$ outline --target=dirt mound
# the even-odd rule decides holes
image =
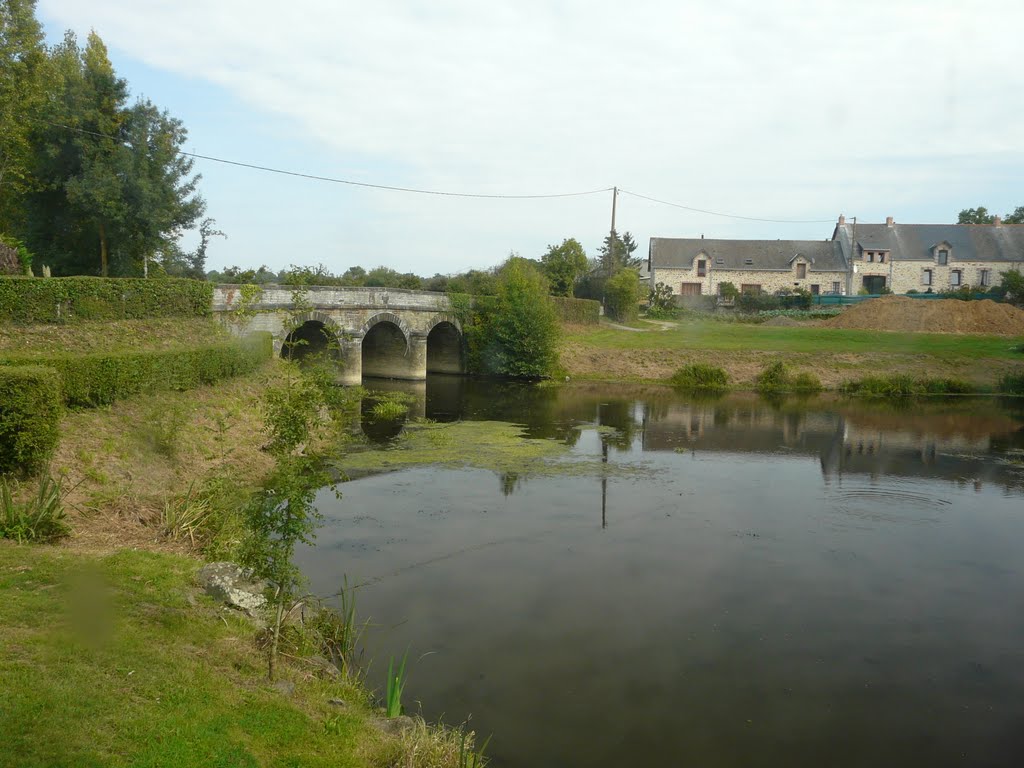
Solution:
[[[917,299],[906,297],[888,296],[863,302],[847,309],[839,315],[822,322],[822,326],[835,328],[891,331],[965,334],[1024,335],[1024,310],[989,300],[965,301],[950,299]]]

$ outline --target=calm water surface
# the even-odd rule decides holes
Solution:
[[[315,546],[299,553],[300,564],[319,594],[337,590],[343,576],[360,583],[359,609],[374,622],[367,639],[372,684],[381,685],[388,656],[409,651],[408,705],[453,724],[472,714],[472,728],[494,737],[488,750],[497,766],[1019,766],[1024,757],[1024,406],[985,400],[923,401],[901,408],[831,400],[768,402],[749,396],[697,402],[664,390],[582,385],[548,389],[435,378],[419,389],[415,412],[438,420],[493,419],[522,424],[526,438],[563,440],[598,469],[579,477],[519,477],[472,469],[418,468],[353,480],[319,494],[319,507],[326,519]],[[367,432],[385,445],[399,426],[366,425]]]

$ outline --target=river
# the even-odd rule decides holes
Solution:
[[[315,544],[298,552],[298,563],[319,595],[336,591],[345,577],[358,584],[358,611],[373,624],[365,636],[372,684],[381,685],[389,656],[410,653],[405,706],[454,725],[466,719],[480,735],[494,734],[488,750],[495,766],[929,766],[1010,766],[1024,759],[1024,402],[968,398],[871,404],[832,397],[771,402],[749,396],[697,399],[662,388],[585,384],[547,387],[435,377],[416,387],[413,414],[444,422],[501,421],[521,425],[522,439],[558,441],[567,455],[548,459],[557,472],[423,466],[361,476],[317,495],[324,522]],[[366,423],[365,430],[376,451],[401,451],[401,425]]]

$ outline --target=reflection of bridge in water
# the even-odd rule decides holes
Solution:
[[[462,330],[445,294],[399,289],[352,287],[293,287],[265,286],[249,306],[243,300],[243,286],[219,285],[214,288],[213,310],[223,323],[240,333],[268,331],[274,336],[275,349],[285,356],[302,356],[312,353],[327,353],[341,363],[340,384],[359,384],[364,376],[424,381],[428,372],[459,374],[464,372]]]

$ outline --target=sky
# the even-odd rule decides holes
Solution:
[[[1024,7],[1018,0],[964,3],[957,0],[793,0],[634,0],[620,4],[593,0],[293,0],[289,3],[239,0],[38,0],[38,14],[51,43],[70,28],[83,39],[93,28],[107,44],[112,62],[136,97],[146,97],[186,123],[188,151],[213,157],[363,183],[482,195],[549,195],[619,188],[615,225],[646,248],[650,237],[828,239],[840,213],[864,222],[954,223],[960,209],[982,205],[1000,214],[1024,204],[1019,180],[1024,174],[1024,64],[1018,45]],[[612,192],[542,199],[488,199],[405,193],[285,176],[197,159],[207,210],[227,236],[210,244],[207,267],[324,265],[333,271],[382,265],[427,276],[495,266],[512,252],[535,259],[565,238],[576,237],[593,257],[610,227]]]

